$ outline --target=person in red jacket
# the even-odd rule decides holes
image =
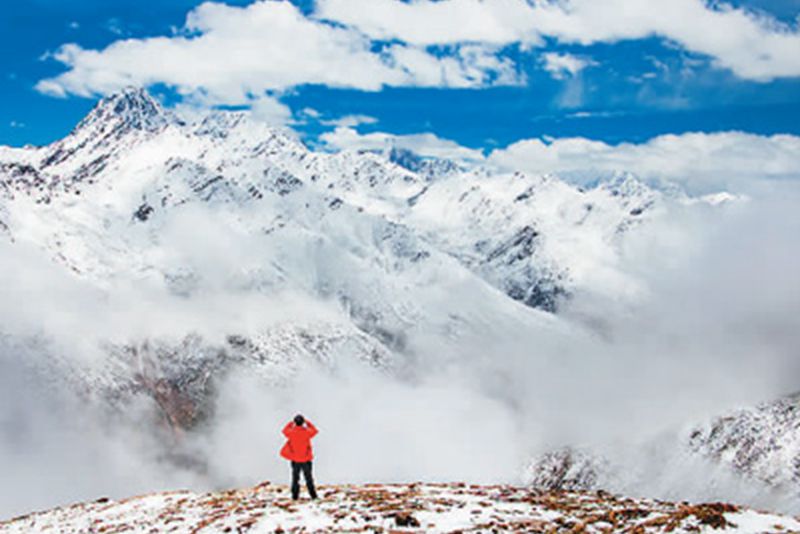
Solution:
[[[313,457],[311,440],[318,432],[315,426],[301,415],[298,415],[282,429],[287,441],[280,452],[281,456],[291,462],[292,478],[291,493],[294,500],[298,500],[300,490],[299,481],[300,475],[302,471],[311,500],[317,498],[312,473],[312,463]]]

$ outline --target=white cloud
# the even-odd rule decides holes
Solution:
[[[320,123],[324,125],[349,128],[352,128],[362,124],[374,124],[378,122],[377,118],[365,115],[358,114],[354,115],[348,115],[334,119],[324,120],[320,120]]]
[[[596,64],[593,60],[587,58],[565,53],[550,52],[542,54],[542,60],[544,64],[544,69],[557,79],[563,79],[574,76],[587,67]]]
[[[341,126],[320,136],[320,141],[332,150],[385,150],[393,147],[411,150],[421,155],[482,163],[502,171],[521,171],[533,173],[558,173],[577,179],[583,176],[593,180],[600,173],[619,171],[632,172],[644,178],[680,183],[690,191],[697,193],[726,189],[735,193],[748,192],[769,181],[800,180],[800,136],[784,135],[765,136],[735,131],[712,133],[693,133],[662,135],[641,143],[623,143],[615,145],[580,137],[566,138],[524,139],[494,150],[486,157],[481,152],[428,132],[409,135],[398,135],[385,132],[360,133],[351,127]]]
[[[315,12],[317,17],[333,20],[357,27],[371,37],[385,40],[396,39],[417,45],[448,44],[462,42],[480,42],[500,45],[515,42],[536,42],[539,38],[535,21],[536,12],[525,2],[518,0],[492,0],[484,1],[472,0],[416,1],[408,3],[395,0],[370,0],[368,10],[359,0],[318,0]]]
[[[408,80],[406,85],[434,87],[441,86],[461,88],[480,87],[490,85],[518,85],[525,79],[517,72],[515,63],[507,58],[498,57],[495,47],[473,44],[459,47],[455,52],[442,57],[431,54],[421,48],[402,45],[392,45],[387,50],[387,62],[394,68],[406,73]]]
[[[308,18],[287,1],[260,1],[243,8],[208,2],[189,12],[184,29],[175,36],[118,40],[102,50],[89,50],[74,44],[65,44],[50,56],[70,68],[64,74],[39,82],[37,90],[59,97],[69,93],[85,96],[109,93],[128,85],[147,85],[163,83],[176,88],[183,94],[202,93],[210,103],[243,104],[266,91],[280,90],[307,83],[378,91],[384,86],[439,86],[472,87],[493,83],[515,82],[512,63],[495,58],[492,49],[473,46],[459,47],[447,55],[435,55],[416,47],[398,44],[375,50],[371,40],[357,30],[329,24]]]
[[[64,98],[68,95],[63,85],[53,80],[42,80],[36,84],[36,89],[40,92],[47,95],[54,97],[60,98]]]
[[[627,113],[624,111],[610,111],[606,110],[600,111],[591,111],[581,110],[583,111],[578,111],[565,115],[565,118],[572,119],[602,118],[622,116]]]
[[[740,190],[749,188],[767,179],[800,179],[800,137],[789,135],[762,136],[740,132],[717,133],[690,133],[679,135],[661,135],[641,144],[625,143],[614,145],[582,138],[566,138],[551,140],[530,139],[517,142],[503,149],[494,150],[488,158],[491,163],[501,168],[537,172],[605,171],[630,171],[646,177],[664,178],[685,184],[689,189],[702,191],[718,188]]]
[[[106,21],[105,27],[108,31],[116,35],[121,36],[127,33],[123,25],[121,20],[117,18],[111,18]]]
[[[275,98],[267,96],[263,96],[258,98],[252,102],[251,107],[252,116],[256,119],[267,123],[271,125],[280,126],[287,125],[292,122],[292,112],[290,108]]]
[[[582,45],[659,36],[690,51],[709,56],[717,66],[730,69],[742,78],[761,80],[800,75],[800,32],[762,14],[700,0],[674,0],[656,9],[640,0],[566,0],[562,2],[515,0],[419,0],[404,2],[397,0],[370,0],[370,10],[355,0],[320,0],[308,17],[287,0],[271,1],[261,0],[243,8],[208,1],[188,13],[185,25],[169,35],[141,39],[121,38],[104,49],[86,49],[72,42],[45,56],[65,64],[68,71],[37,83],[39,92],[59,97],[75,94],[87,97],[110,93],[128,85],[167,84],[185,95],[200,93],[209,104],[247,104],[254,97],[308,83],[375,91],[387,86],[455,87],[459,88],[522,84],[526,79],[515,60],[498,52],[508,44],[520,44],[527,50],[549,38],[565,44]],[[594,62],[578,55],[555,51],[542,55],[546,70],[561,79],[573,76]],[[447,45],[431,51],[430,45]]]
[[[301,110],[300,109],[300,114],[306,117],[313,118],[311,119],[316,119],[320,118],[321,114],[318,110],[308,107],[306,107]]]
[[[559,2],[529,2],[525,0],[417,0],[409,3],[398,0],[371,0],[369,10],[363,8],[363,3],[356,0],[319,0],[316,16],[358,28],[374,39],[394,39],[418,45],[482,42],[497,45],[520,43],[526,46],[540,42],[542,37],[554,38],[563,43],[587,45],[658,36],[678,44],[690,51],[710,56],[717,66],[730,69],[742,78],[761,80],[800,75],[800,32],[762,14],[720,2],[711,4],[703,0],[673,0],[655,5],[639,0],[566,0]]]
[[[480,151],[465,147],[453,141],[441,138],[431,133],[425,133],[406,135],[397,135],[381,132],[361,134],[352,128],[342,126],[321,135],[320,139],[328,148],[336,150],[383,150],[393,148],[400,148],[410,150],[420,155],[425,156],[462,160],[482,160],[483,156]]]

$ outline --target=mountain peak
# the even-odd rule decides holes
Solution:
[[[420,175],[425,179],[430,180],[463,170],[459,165],[448,159],[427,156],[423,156],[409,149],[393,146],[384,152],[384,156],[392,163]]]
[[[625,198],[650,196],[654,193],[654,189],[636,175],[632,173],[624,171],[614,171],[609,174],[598,176],[586,185],[590,188],[594,188],[608,191],[611,195]]]
[[[130,86],[124,88],[118,92],[102,98],[87,116],[76,126],[78,130],[100,123],[110,122],[115,124],[115,129],[151,131],[158,131],[168,124],[177,120],[170,112],[166,111],[158,101],[144,88]]]

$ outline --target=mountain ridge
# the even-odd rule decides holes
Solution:
[[[56,196],[91,194],[96,181],[103,180],[105,189],[115,187],[112,178],[149,162],[139,173],[175,175],[186,165],[188,174],[207,176],[191,191],[207,202],[222,197],[242,203],[251,197],[258,199],[268,192],[284,196],[301,189],[322,193],[331,208],[345,201],[361,211],[366,211],[433,236],[445,228],[433,227],[418,214],[426,211],[426,199],[435,196],[439,203],[450,188],[457,197],[443,208],[464,213],[479,225],[493,224],[495,234],[519,208],[486,187],[477,190],[469,184],[489,180],[493,174],[479,168],[471,171],[440,159],[441,175],[427,167],[421,176],[396,162],[419,169],[422,160],[409,152],[381,154],[365,152],[314,153],[283,130],[257,125],[243,112],[215,111],[194,123],[185,123],[166,110],[143,89],[130,88],[101,100],[69,136],[42,148],[11,150],[21,157],[0,159],[0,174],[7,197],[16,193],[30,196],[37,203],[51,203]],[[629,174],[604,181],[585,191],[555,179],[531,177],[518,173],[505,180],[515,191],[512,203],[533,204],[534,192],[551,184],[561,184],[561,197],[553,196],[551,201],[563,202],[567,193],[575,197],[567,202],[585,205],[585,212],[569,216],[559,226],[564,229],[594,215],[588,212],[602,204],[617,203],[613,232],[626,231],[653,206],[658,194]],[[510,251],[519,232],[532,232],[531,221],[520,220],[499,239],[464,244],[442,241],[437,244],[456,258],[466,258],[465,244],[471,248],[470,256],[486,254],[480,267],[467,259],[466,265],[480,275],[501,268],[491,263],[512,263],[537,255],[532,239],[520,251]],[[539,270],[532,264],[552,262],[546,254],[522,267],[511,266],[518,274],[513,282],[491,273],[483,277],[516,299],[553,312],[560,295],[569,295],[568,283],[554,288],[550,297],[526,298],[532,288],[542,287],[537,280]],[[130,214],[140,220],[172,202],[182,203],[190,198],[184,195],[171,201],[169,195],[137,204]],[[562,266],[558,275],[541,275],[550,285],[565,277]],[[505,258],[498,262],[504,246],[518,259]],[[513,184],[520,182],[530,184],[521,189]],[[164,161],[164,170],[157,170],[159,160]],[[169,180],[160,188],[172,187]],[[613,214],[611,204],[604,211]],[[142,196],[153,194],[142,190]]]
[[[103,532],[168,530],[172,532],[226,532],[311,530],[317,532],[577,532],[596,533],[613,531],[638,533],[681,532],[781,533],[800,530],[800,521],[791,517],[755,511],[724,503],[689,504],[618,497],[604,492],[542,492],[506,485],[480,486],[460,483],[333,485],[321,486],[319,501],[290,501],[287,487],[264,482],[254,487],[202,494],[185,491],[146,495],[118,501],[102,498],[89,502],[26,515],[0,523],[0,532],[68,532],[89,529]]]

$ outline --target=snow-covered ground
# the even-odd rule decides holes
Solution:
[[[255,487],[204,494],[181,491],[147,495],[116,501],[106,499],[29,514],[0,524],[0,533],[24,533],[199,532],[549,532],[595,533],[627,532],[640,534],[662,532],[688,533],[723,532],[756,534],[800,532],[800,522],[795,518],[746,509],[723,503],[694,504],[623,498],[603,492],[541,492],[513,486],[486,486],[459,484],[381,484],[321,486],[319,501],[291,501],[287,486],[264,483]]]

